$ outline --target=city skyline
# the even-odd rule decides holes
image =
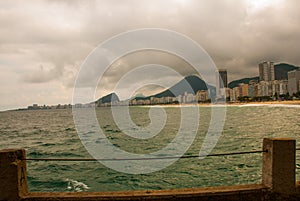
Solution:
[[[209,85],[207,82],[206,84],[208,88],[206,90],[202,89],[189,93],[187,91],[183,91],[177,96],[173,95],[164,95],[152,94],[146,97],[142,94],[136,95],[125,100],[119,100],[118,95],[112,92],[90,103],[80,103],[72,105],[76,107],[90,107],[109,106],[113,105],[117,106],[132,105],[146,105],[169,104],[185,104],[206,103],[210,102],[213,103],[219,99],[227,100],[226,102],[262,101],[279,100],[290,100],[294,94],[298,93],[297,97],[300,98],[300,68],[293,70],[287,71],[287,79],[275,79],[275,72],[274,63],[269,61],[265,61],[258,64],[258,67],[260,74],[257,79],[249,80],[249,83],[240,82],[237,87],[228,88],[227,75],[227,69],[220,69],[216,71],[216,81],[215,92],[213,92],[209,89]],[[61,104],[49,106],[45,105],[39,106],[38,104],[34,104],[28,107],[28,109],[63,109],[72,108],[71,104],[67,104],[61,105]],[[193,79],[190,77],[198,77],[197,79],[201,79],[198,75],[191,75],[184,78],[187,81]],[[171,87],[171,88],[177,85],[177,89],[172,89],[178,91],[179,83]],[[212,93],[217,93],[214,96],[211,100]],[[166,93],[164,91],[158,94]],[[102,99],[107,101],[103,102],[102,103]],[[278,77],[286,77],[282,75]],[[166,90],[172,91],[170,88]],[[196,86],[190,86],[193,88]]]
[[[295,0],[248,0],[234,1],[230,0],[220,1],[169,0],[163,1],[146,1],[142,0],[124,1],[105,0],[99,1],[27,1],[23,4],[16,0],[0,2],[1,15],[0,20],[0,84],[0,110],[5,110],[25,107],[34,103],[49,105],[71,103],[72,99],[74,83],[82,64],[91,51],[101,43],[114,36],[127,31],[148,28],[167,29],[184,35],[193,40],[204,49],[219,68],[226,68],[228,72],[228,82],[239,78],[256,76],[258,74],[257,63],[263,61],[282,62],[300,66],[300,60],[298,52],[300,51],[300,26],[299,1]],[[100,84],[94,96],[101,97],[113,90],[120,77],[130,71],[132,67],[156,62],[163,65],[170,66],[185,76],[193,73],[193,69],[181,59],[173,56],[146,52],[141,52],[120,58],[112,66]],[[149,78],[149,82],[166,77],[164,85],[169,86],[181,79],[175,76],[154,74]],[[127,83],[119,88],[121,95],[125,96],[128,89],[135,88],[144,82],[138,75],[134,83]],[[161,86],[151,85],[142,89],[146,92],[163,90]]]

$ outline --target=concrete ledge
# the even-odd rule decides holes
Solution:
[[[84,192],[78,193],[30,193],[22,198],[23,201],[50,200],[58,200],[62,201],[67,200],[76,200],[85,201],[89,200],[93,201],[106,200],[168,200],[214,200],[227,201],[225,200],[237,201],[244,200],[242,201],[262,200],[262,198],[268,197],[268,188],[262,185],[240,185],[238,186],[215,187],[201,188],[178,189],[170,190],[162,190],[140,191],[107,192],[99,193]]]
[[[19,159],[25,157],[25,150],[21,149],[7,149],[5,150],[0,150],[0,200],[17,200],[22,196],[27,194],[28,192],[27,180],[26,167],[26,161],[23,161]]]

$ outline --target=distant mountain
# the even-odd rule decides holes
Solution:
[[[299,69],[299,67],[296,67],[296,66],[284,63],[282,63],[274,65],[275,77],[276,80],[287,80],[288,78],[288,72],[296,69]]]
[[[201,79],[197,76],[193,75],[186,77],[170,88],[164,91],[157,94],[146,97],[144,95],[140,94],[136,95],[136,96],[131,98],[131,99],[142,100],[150,99],[150,97],[155,97],[159,98],[164,97],[175,97],[179,95],[183,95],[185,92],[190,93],[195,93],[200,90],[210,90],[210,95],[211,97],[215,96],[215,87],[208,85]],[[112,102],[119,101],[118,97],[115,93],[111,93],[97,100],[96,103],[100,104],[103,103],[108,103]]]
[[[248,84],[250,84],[248,83],[252,80],[256,80],[259,81],[259,76],[255,76],[257,77],[245,78],[237,80],[235,80],[229,83],[228,86],[229,88],[233,89],[235,87],[239,86],[239,84],[243,83]]]
[[[130,100],[134,100],[132,99],[139,100],[145,100],[150,98],[148,97],[147,97],[142,94],[138,94],[130,98]]]
[[[137,95],[131,99],[141,100],[150,99],[150,97],[154,97],[158,98],[165,97],[176,97],[176,96],[184,94],[185,92],[190,93],[195,93],[200,90],[209,90],[210,92],[210,97],[215,97],[216,90],[215,87],[205,83],[202,79],[195,75],[191,75],[186,77],[170,88],[164,91],[154,95],[146,97],[142,95]],[[281,63],[279,64],[274,65],[275,75],[275,79],[278,80],[287,79],[287,73],[292,70],[298,69],[300,68],[289,64]],[[229,88],[233,88],[238,86],[241,83],[249,84],[250,80],[255,80],[259,81],[259,76],[254,77],[246,78],[232,81],[228,85]],[[119,101],[118,97],[115,93],[111,93],[101,98],[96,101],[98,103],[108,103],[112,102]]]
[[[296,66],[284,63],[282,63],[274,65],[275,77],[276,80],[287,80],[288,78],[288,72],[297,69],[299,69],[299,67],[296,67]],[[256,77],[246,78],[235,80],[229,83],[228,86],[229,88],[233,88],[236,87],[241,83],[249,84],[250,79],[251,80],[255,80],[259,81],[259,76]]]
[[[205,85],[207,84],[201,79],[197,76],[193,75],[186,77],[176,84],[170,88],[153,96],[154,97],[158,98],[165,97],[176,97],[176,96],[184,94],[185,92],[190,93],[195,93],[200,90],[204,90],[213,89],[215,88],[209,85]]]
[[[98,104],[104,103],[108,103],[115,102],[119,101],[119,97],[114,93],[112,93],[107,95],[103,97],[102,97],[96,101]]]

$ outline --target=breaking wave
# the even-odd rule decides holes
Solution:
[[[80,192],[87,191],[91,188],[89,187],[85,184],[82,182],[81,182],[74,180],[70,179],[66,179],[66,182],[68,182],[67,189],[69,191]]]

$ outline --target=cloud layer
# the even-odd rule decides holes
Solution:
[[[219,68],[227,68],[230,80],[258,74],[257,63],[263,60],[271,60],[275,62],[286,62],[300,66],[300,39],[300,14],[298,10],[300,6],[300,0],[240,0],[207,1],[189,0],[169,0],[161,1],[131,0],[119,1],[113,0],[91,1],[29,1],[25,2],[14,0],[12,1],[0,1],[0,90],[1,96],[0,109],[23,107],[32,103],[45,104],[70,103],[72,98],[72,88],[81,64],[90,52],[102,42],[115,35],[129,30],[145,28],[160,28],[173,30],[189,37],[203,47],[209,54]],[[124,65],[117,70],[110,69],[107,73],[107,78],[100,83],[103,90],[98,90],[97,95],[104,95],[111,90],[110,84],[133,66],[133,60],[123,58],[115,62]],[[177,59],[164,58],[163,64],[166,63],[172,66],[183,66],[178,68],[186,75],[193,71]],[[140,59],[147,60],[145,55],[136,55],[137,64]],[[151,55],[150,58],[160,57]],[[178,80],[174,77],[169,79]]]

